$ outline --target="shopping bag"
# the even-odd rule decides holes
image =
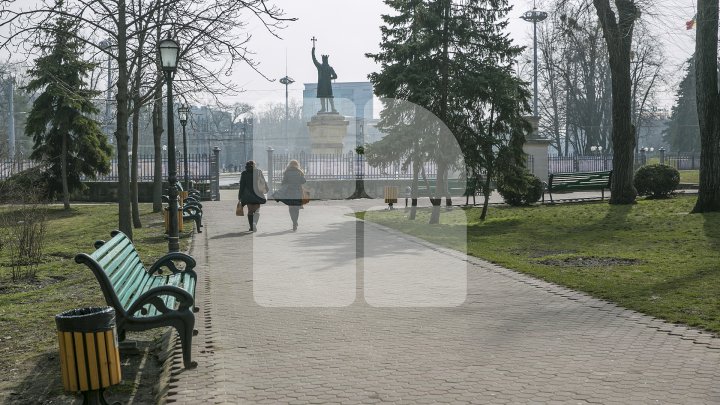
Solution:
[[[310,192],[307,190],[303,190],[303,192],[301,204],[304,205],[310,202]]]
[[[236,206],[236,210],[235,212],[236,216],[244,216],[244,211],[243,206],[239,200]]]

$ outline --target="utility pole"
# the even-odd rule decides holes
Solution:
[[[534,86],[533,109],[533,115],[538,118],[538,104],[537,100],[538,96],[538,92],[537,53],[537,23],[545,20],[548,16],[546,12],[541,11],[537,11],[534,3],[533,10],[525,12],[520,18],[533,23],[533,29],[534,33],[533,37],[534,45]]]
[[[14,106],[14,77],[10,74],[8,82],[8,146],[9,146],[8,150],[9,158],[14,160],[16,151],[15,146],[16,141],[15,132],[15,117]]]
[[[289,138],[288,131],[289,109],[289,105],[288,103],[289,99],[289,95],[288,86],[295,82],[292,78],[288,77],[286,73],[286,76],[280,79],[280,83],[285,85],[286,89],[286,97],[285,108],[286,112],[285,119],[285,142],[289,153]]]

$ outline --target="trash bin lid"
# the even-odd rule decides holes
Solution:
[[[67,311],[56,315],[55,318],[58,331],[67,332],[94,332],[110,330],[115,327],[115,310],[111,307],[92,307],[88,308],[80,308]]]

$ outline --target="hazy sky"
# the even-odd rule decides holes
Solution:
[[[316,81],[316,71],[310,56],[312,35],[318,37],[317,54],[330,54],[330,63],[339,75],[338,82],[355,81],[366,81],[368,74],[378,67],[363,54],[377,51],[380,37],[381,14],[389,11],[381,0],[276,0],[275,4],[284,9],[288,16],[298,17],[298,21],[289,24],[288,28],[280,32],[282,40],[272,37],[261,27],[256,24],[251,27],[253,38],[251,48],[256,52],[255,59],[261,63],[260,70],[271,78],[278,79],[284,76],[287,56],[288,75],[296,81],[290,88],[290,98],[301,99],[303,83]],[[660,41],[667,57],[669,74],[673,76],[682,62],[691,54],[694,43],[694,31],[686,31],[684,23],[694,15],[694,0],[661,0],[653,3],[652,8],[643,15],[644,22],[660,35]],[[269,101],[284,102],[284,86],[277,82],[269,83],[250,69],[238,69],[233,76],[247,91],[229,100],[261,104]],[[518,18],[522,12],[532,9],[533,1],[510,1],[514,8],[509,17],[511,35],[518,44],[531,46],[532,25]],[[661,96],[660,104],[671,106],[673,94],[671,90]]]

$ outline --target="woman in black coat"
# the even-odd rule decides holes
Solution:
[[[266,203],[266,199],[263,196],[268,190],[267,184],[262,171],[256,168],[255,162],[251,160],[246,163],[245,169],[241,174],[240,184],[238,198],[242,205],[248,207],[248,212],[247,216],[250,227],[249,232],[257,231],[257,224],[260,215],[259,211],[260,205]]]
[[[298,227],[299,211],[302,207],[303,189],[302,185],[306,182],[304,173],[300,168],[298,160],[291,160],[288,165],[283,174],[282,185],[278,193],[277,199],[288,205],[290,215],[293,225],[293,231],[296,231]]]

